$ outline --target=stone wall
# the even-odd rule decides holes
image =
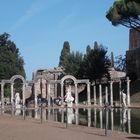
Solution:
[[[134,29],[130,29],[129,36],[129,49],[126,53],[126,66],[127,74],[129,75],[133,75],[133,76],[135,75],[139,80],[140,78],[140,32],[138,32],[138,31]]]

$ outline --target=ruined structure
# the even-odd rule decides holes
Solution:
[[[137,78],[140,79],[140,55],[139,57],[140,53],[140,32],[138,32],[138,31],[134,29],[130,29],[129,36],[129,49],[126,53],[126,66],[127,74],[129,75]]]

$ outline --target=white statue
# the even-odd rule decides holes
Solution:
[[[20,104],[20,97],[18,91],[15,95],[15,106]]]
[[[124,91],[123,89],[121,93],[122,95],[122,104],[125,108],[126,106],[126,93],[125,95]]]
[[[20,107],[21,109],[20,100],[20,94],[17,92],[15,95],[15,106],[16,110],[15,111],[15,115],[20,115],[21,112]]]
[[[71,94],[71,89],[70,85],[67,89],[67,91],[65,97],[65,102],[66,102],[68,107],[72,107],[74,99],[72,95]]]
[[[68,118],[67,122],[68,124],[72,124],[72,122],[74,119],[74,115],[73,108],[68,108],[67,111],[67,120]]]

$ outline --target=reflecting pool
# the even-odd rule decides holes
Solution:
[[[43,109],[39,108],[37,109],[15,110],[12,112],[8,110],[5,111],[5,113],[10,113],[14,115],[20,115],[28,117],[37,119],[41,119],[43,122],[48,121],[54,121],[64,123],[68,122],[66,123],[68,124],[83,125],[88,127],[92,127],[104,129],[107,127],[108,129],[113,131],[114,130],[121,131],[129,133],[140,134],[140,109],[131,109],[127,108],[122,109],[118,108],[75,108],[58,108],[60,109],[53,108]]]

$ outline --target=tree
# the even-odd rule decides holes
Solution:
[[[122,25],[129,28],[138,29],[136,30],[140,31],[140,29],[137,28],[140,26],[140,1],[138,0],[116,0],[107,12],[106,17],[106,18],[113,23],[111,24],[115,26],[120,25]]]
[[[76,53],[73,52],[69,54],[69,56],[67,58],[67,62],[64,68],[65,69],[65,73],[68,74],[72,75],[77,78],[79,78],[79,72],[81,64],[83,60],[83,54],[77,51]]]
[[[15,43],[10,40],[10,35],[6,33],[2,33],[4,34],[0,35],[0,79],[8,79],[12,77],[13,75],[17,75],[18,74],[23,76],[24,77],[25,77],[24,62],[23,58],[20,55],[18,47],[17,49]]]
[[[90,51],[86,51],[89,52],[84,55],[83,63],[82,63],[80,71],[82,78],[86,78],[91,80],[90,81],[96,80],[97,79],[101,79],[103,77],[108,77],[108,72],[107,68],[109,67],[110,63],[110,61],[106,55],[107,51],[107,49],[105,49],[102,45],[98,45],[98,43],[96,42],[94,42],[94,47],[91,49],[86,49]]]
[[[115,68],[116,70],[125,72],[126,70],[126,57],[122,55],[120,55],[116,57],[115,60]]]
[[[65,41],[63,45],[63,49],[62,49],[59,62],[59,66],[61,66],[65,68],[65,67],[67,64],[68,60],[67,60],[70,54],[70,46],[68,41]]]

